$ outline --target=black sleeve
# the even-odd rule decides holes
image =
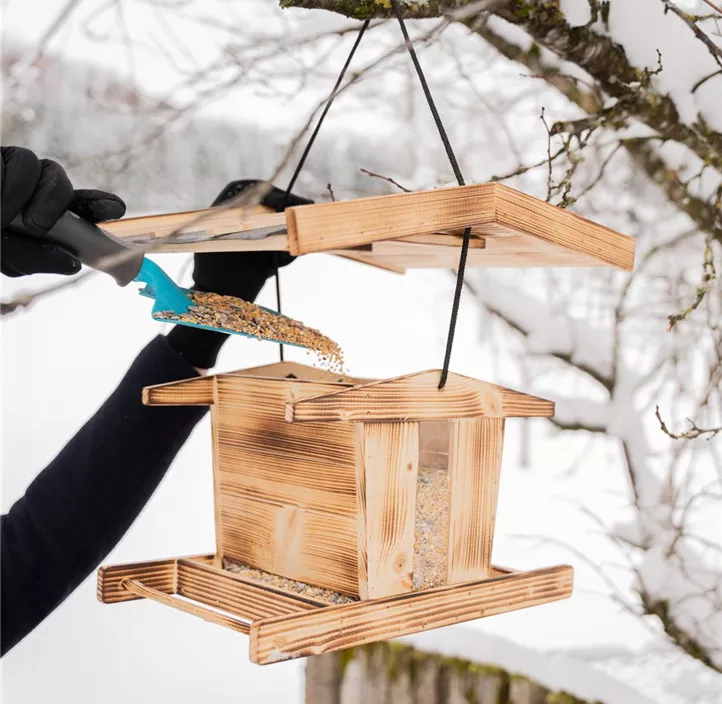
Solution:
[[[157,487],[175,456],[207,409],[202,407],[145,407],[140,400],[143,386],[196,377],[196,370],[171,347],[163,336],[158,336],[143,349],[111,396],[32,483],[24,494],[1,519],[1,649],[2,655],[20,641],[65,599],[97,566],[127,531]]]

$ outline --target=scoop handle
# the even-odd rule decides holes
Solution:
[[[28,232],[23,223],[21,216],[17,216],[10,224],[10,228],[27,236],[53,243],[67,250],[84,264],[110,275],[120,286],[124,286],[134,280],[139,271],[143,261],[142,252],[127,259],[130,249],[110,236],[107,232],[67,210],[46,234],[40,237],[36,237]]]

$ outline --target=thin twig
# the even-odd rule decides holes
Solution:
[[[389,177],[372,172],[361,167],[360,171],[372,177],[381,179],[390,183],[401,190],[408,193],[412,191],[409,189],[400,184],[393,179]]]
[[[715,266],[713,247],[713,237],[710,233],[706,239],[706,244],[703,256],[703,269],[701,282],[695,291],[695,298],[692,303],[678,312],[668,316],[668,331],[672,330],[678,322],[685,319],[700,306],[712,287],[713,283],[717,278],[716,265]]]
[[[670,0],[661,0],[665,7],[665,14],[670,11],[679,17],[691,30],[695,35],[707,48],[709,52],[719,67],[722,68],[722,49],[697,25],[696,19],[683,11]]]
[[[545,108],[542,106],[540,118],[547,132],[547,155],[548,167],[547,190],[546,202],[550,202],[552,197],[553,184],[552,171],[552,163],[551,146],[552,132],[545,118]]]
[[[661,430],[671,438],[677,440],[688,439],[695,439],[708,434],[710,439],[722,431],[722,426],[709,428],[700,428],[695,422],[688,418],[686,420],[690,426],[689,430],[679,433],[672,433],[668,428],[662,417],[658,406],[656,406],[655,415],[660,424]]]
[[[331,183],[326,183],[326,187],[331,199],[331,201],[335,202],[336,200],[335,196]]]

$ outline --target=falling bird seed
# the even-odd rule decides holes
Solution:
[[[178,314],[168,311],[154,315],[155,319],[208,326],[230,332],[242,333],[253,337],[306,347],[315,353],[321,366],[326,369],[339,373],[343,373],[343,354],[339,345],[315,329],[307,327],[300,322],[293,319],[267,310],[259,306],[236,297],[204,292],[192,291],[187,295],[194,303],[186,313]]]

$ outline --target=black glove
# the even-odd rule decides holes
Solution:
[[[80,270],[82,264],[67,250],[41,239],[53,226],[66,210],[70,210],[81,217],[93,223],[123,217],[126,208],[124,202],[113,194],[95,190],[74,190],[65,170],[56,162],[46,159],[39,160],[32,151],[19,147],[1,147],[1,211],[2,239],[0,253],[2,274],[13,277],[38,273],[73,274]],[[29,235],[10,229],[10,223],[20,213]]]
[[[250,302],[255,300],[268,278],[274,275],[278,268],[288,265],[295,258],[286,252],[222,252],[194,254],[193,288],[202,291],[234,296]],[[177,326],[166,336],[171,346],[197,368],[208,369],[215,365],[218,353],[229,335],[186,326]],[[285,204],[285,192],[273,186],[261,203],[281,213],[287,207],[310,204],[312,201],[291,194]],[[228,183],[211,205],[217,206],[239,195],[249,188],[263,182],[256,180],[241,180]]]

